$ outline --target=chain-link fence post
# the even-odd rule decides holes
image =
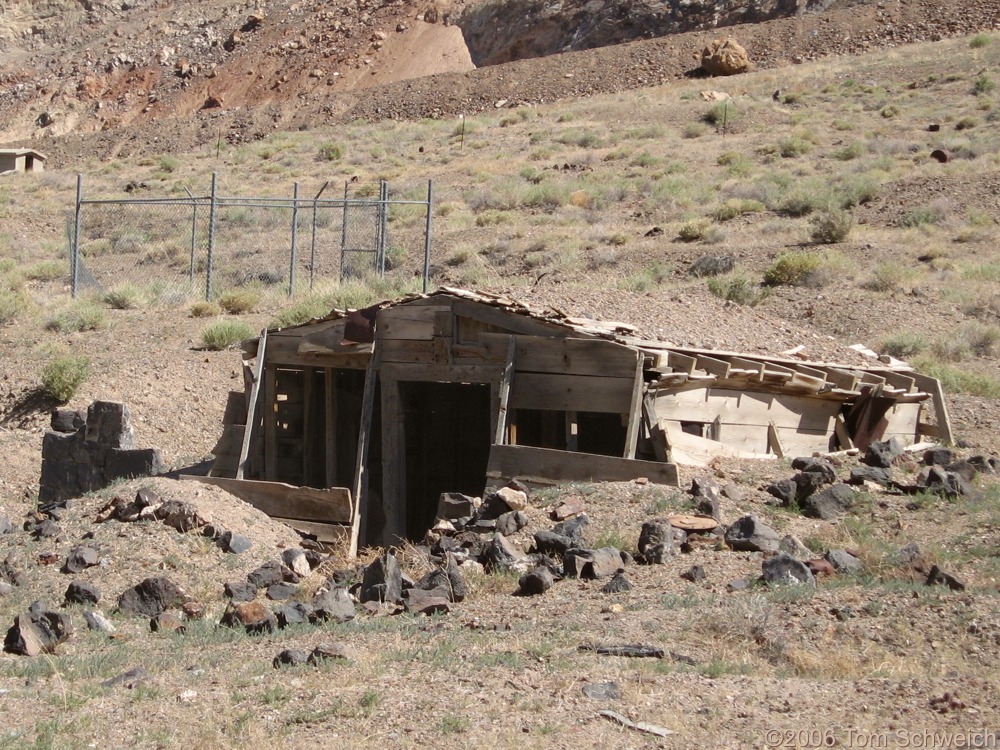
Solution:
[[[290,262],[288,295],[291,299],[294,294],[294,288],[296,272],[297,250],[297,232],[299,200],[299,182],[294,182],[293,187],[292,216]]]
[[[341,229],[341,246],[340,269],[340,282],[343,283],[345,274],[344,275],[345,260],[347,244],[348,212],[348,195],[349,183],[345,181],[344,186],[343,215]]]
[[[208,245],[206,275],[206,301],[211,301],[212,294],[215,235],[216,214],[217,202],[217,174],[213,171],[211,183],[209,223],[208,234]]]
[[[83,193],[83,188],[82,173],[78,173],[77,178],[76,197],[73,234],[71,246],[71,295],[74,300],[77,296],[79,281],[79,256],[80,242],[81,216]]]
[[[311,246],[310,269],[310,278],[309,287],[311,292],[313,289],[316,266],[317,232],[318,226],[318,201],[321,196],[329,184],[329,181],[325,181],[323,185],[313,199]]]
[[[429,283],[430,262],[431,240],[432,220],[433,180],[428,180],[426,215],[424,257],[423,276],[423,293],[427,294]]]
[[[190,191],[185,185],[184,190],[188,195],[192,202],[193,209],[191,229],[190,242],[189,282],[193,291],[194,285],[195,261],[196,247],[196,232],[197,226],[198,206],[196,200]]]

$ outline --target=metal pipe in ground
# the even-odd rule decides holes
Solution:
[[[74,299],[78,294],[79,273],[80,235],[81,219],[81,212],[83,196],[83,186],[82,173],[78,173],[77,178],[76,197],[73,234],[71,246],[71,294]]]
[[[215,237],[215,228],[217,201],[217,174],[213,171],[211,183],[209,224],[208,239],[208,247],[206,277],[206,301],[211,301],[213,290],[212,286],[213,280],[214,253]]]
[[[288,298],[294,297],[294,290],[297,255],[297,223],[298,213],[299,183],[295,182],[293,188],[293,200],[290,261],[289,283]]]
[[[423,277],[423,293],[427,294],[429,287],[429,277],[431,242],[432,220],[433,181],[428,179],[426,218]]]

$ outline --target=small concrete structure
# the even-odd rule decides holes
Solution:
[[[27,172],[40,173],[44,171],[45,155],[32,149],[22,148],[15,149],[0,149],[0,174],[11,172]]]

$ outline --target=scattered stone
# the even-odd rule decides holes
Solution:
[[[187,598],[183,590],[167,578],[163,577],[152,577],[146,579],[122,593],[118,601],[118,609],[137,616],[153,617],[174,606],[179,606]]]
[[[780,544],[780,538],[777,532],[762,522],[756,516],[751,514],[739,519],[727,529],[724,537],[726,542],[733,550],[754,552],[777,551]]]
[[[293,625],[304,624],[310,621],[314,616],[314,609],[309,605],[301,601],[282,605],[274,611],[279,628],[285,628]]]
[[[189,503],[176,500],[168,500],[155,509],[154,517],[180,533],[184,533],[207,525],[207,521],[199,515],[195,507]]]
[[[754,67],[745,49],[737,42],[731,38],[723,40],[719,39],[714,40],[705,47],[701,55],[701,66],[710,76],[726,76],[749,72]]]
[[[582,691],[585,696],[593,700],[620,700],[622,696],[620,687],[616,682],[612,682],[591,683],[583,686]]]
[[[389,551],[374,560],[365,570],[359,597],[360,602],[398,603],[402,600],[402,576],[396,557]]]
[[[298,548],[290,548],[283,551],[281,556],[281,560],[284,565],[296,575],[300,578],[305,578],[310,574],[312,569],[305,551]]]
[[[551,531],[544,531],[534,534],[534,549],[538,552],[545,554],[562,556],[570,547],[574,545],[575,541],[567,537]]]
[[[266,593],[267,598],[274,601],[283,601],[293,597],[298,590],[298,585],[284,582],[279,582],[268,587]]]
[[[67,408],[56,408],[52,411],[50,423],[50,428],[54,431],[62,433],[74,433],[86,424],[85,413],[80,410],[74,410]]]
[[[887,441],[876,441],[870,444],[861,462],[869,466],[884,468],[890,468],[894,460],[904,453],[903,448],[895,438],[891,438]]]
[[[895,557],[901,565],[913,565],[920,564],[922,560],[922,552],[914,542],[899,549]]]
[[[309,654],[305,650],[297,649],[287,649],[280,652],[273,660],[272,665],[276,670],[284,666],[294,666],[306,664],[309,658]]]
[[[763,561],[762,566],[762,578],[766,583],[788,585],[799,585],[804,584],[815,585],[814,576],[806,564],[784,553],[780,553]]]
[[[557,524],[553,527],[552,531],[557,534],[567,537],[573,541],[578,543],[582,540],[584,531],[589,524],[589,517],[585,514],[580,514],[575,517]]]
[[[40,602],[35,602],[29,609],[29,613],[16,616],[12,627],[7,632],[4,643],[4,649],[11,653],[28,656],[36,656],[43,653],[53,653],[58,645],[68,639],[73,632],[73,627],[69,615],[49,610]]]
[[[1000,459],[993,457],[987,457],[980,455],[969,457],[967,462],[977,471],[981,473],[992,474],[1000,474]]]
[[[825,483],[830,484],[836,481],[836,473],[832,464],[827,460],[816,457],[798,457],[792,460],[792,468],[805,473],[819,473],[826,479]]]
[[[677,554],[678,550],[675,540],[674,530],[671,525],[660,520],[651,520],[643,523],[640,533],[637,548],[643,562],[647,564],[662,564],[668,558]]]
[[[705,580],[707,576],[702,565],[694,565],[686,571],[680,574],[681,578],[689,581],[695,583]]]
[[[167,632],[184,633],[186,629],[183,618],[176,613],[167,611],[169,612],[163,612],[151,619],[150,626],[152,632]]]
[[[468,587],[460,567],[454,555],[448,554],[446,556],[445,571],[448,577],[451,601],[456,602],[462,602],[468,594]]]
[[[529,520],[527,515],[522,511],[511,511],[501,515],[496,519],[495,528],[496,532],[505,536],[509,536],[519,531],[527,525]]]
[[[859,466],[851,469],[850,476],[848,480],[848,484],[855,485],[862,485],[866,482],[872,482],[887,487],[893,482],[891,469],[871,466]]]
[[[812,555],[812,551],[802,543],[800,539],[793,535],[787,535],[781,539],[779,546],[779,551],[796,557],[808,557]]]
[[[232,581],[224,584],[224,591],[226,597],[238,602],[246,602],[251,601],[256,598],[258,587],[246,581]]]
[[[476,500],[469,496],[459,493],[447,492],[440,495],[437,513],[438,518],[454,520],[470,517],[476,512]]]
[[[62,534],[62,528],[52,520],[44,520],[37,524],[34,524],[30,530],[32,535],[35,539],[56,538]]]
[[[94,585],[80,581],[74,581],[69,584],[64,596],[66,604],[82,604],[91,603],[95,604],[99,602],[101,597],[101,591]]]
[[[354,602],[346,588],[336,587],[321,589],[312,600],[313,618],[318,621],[328,621],[336,623],[343,623],[354,619],[356,612]],[[376,599],[370,601],[381,602],[382,600]]]
[[[114,687],[120,685],[128,689],[133,689],[150,677],[150,673],[141,666],[140,666],[128,670],[117,676],[104,681],[101,686],[107,688]]]
[[[834,520],[852,507],[857,496],[856,491],[846,484],[836,484],[807,498],[803,504],[802,510],[803,514],[809,517],[830,521]]]
[[[265,563],[249,573],[247,576],[247,581],[258,588],[265,588],[279,582],[292,580],[294,583],[298,580],[290,570],[278,561],[274,560]]]
[[[768,493],[781,500],[785,507],[801,503],[814,493],[822,486],[830,483],[826,474],[818,471],[801,471],[790,479],[777,482],[766,488]]]
[[[63,567],[63,573],[77,574],[90,567],[98,565],[100,557],[98,550],[90,546],[83,545],[73,548],[68,555]]]
[[[601,592],[607,594],[621,593],[632,589],[633,588],[631,583],[623,572],[619,571],[601,588]]]
[[[727,585],[727,591],[734,592],[748,590],[751,586],[751,582],[747,579],[737,579],[729,582]]]
[[[944,467],[946,471],[957,474],[967,482],[972,482],[980,471],[970,461],[964,460],[951,463]]]
[[[946,585],[953,591],[964,591],[966,587],[964,583],[952,575],[941,570],[937,565],[933,565],[928,573],[926,581],[926,585]]]
[[[567,550],[564,556],[564,569],[566,577],[574,577],[593,580],[612,576],[624,569],[624,565],[621,552],[613,547],[605,547],[594,550],[575,548]]]
[[[805,561],[805,563],[811,573],[815,576],[830,576],[835,575],[836,571],[833,565],[825,559],[820,558],[816,558]]]
[[[4,516],[0,516],[0,535],[8,534],[13,533],[14,529],[8,517]]]
[[[534,596],[543,594],[554,585],[555,578],[551,570],[546,565],[540,565],[519,578],[518,589],[514,594],[520,596]]]
[[[937,466],[930,466],[922,470],[918,475],[916,481],[916,487],[950,498],[971,496],[975,493],[972,488],[962,476],[955,472],[945,470]]]
[[[308,663],[315,665],[322,661],[329,659],[338,660],[355,660],[357,657],[357,653],[351,646],[341,643],[334,643],[330,644],[320,644],[315,647],[309,656]]]
[[[514,569],[523,563],[525,556],[514,544],[501,534],[494,534],[483,554],[483,563],[487,572],[501,571]]]
[[[705,255],[697,259],[687,270],[687,275],[692,277],[699,278],[713,276],[731,272],[735,266],[735,260],[733,256],[725,255]]]
[[[90,630],[112,634],[116,630],[114,626],[101,612],[94,610],[86,610],[83,614],[86,624]]]
[[[251,549],[252,545],[252,541],[246,536],[229,531],[226,531],[219,536],[218,543],[219,547],[225,552],[233,554],[241,554]]]
[[[861,573],[863,569],[863,564],[857,557],[844,550],[831,550],[826,553],[824,557],[833,567],[838,572],[843,574],[854,575]]]
[[[253,602],[241,603],[229,602],[220,622],[224,625],[235,629],[243,629],[249,634],[273,633],[277,628],[277,619],[273,612],[260,602]]]
[[[436,588],[428,591],[420,588],[411,588],[403,593],[403,602],[407,612],[414,614],[423,614],[428,615],[440,613],[448,613],[451,607],[448,588]]]
[[[4,597],[8,596],[13,593],[13,586],[5,581],[0,581],[0,597]]]
[[[491,496],[500,498],[507,507],[508,511],[524,511],[527,507],[527,501],[528,493],[521,489],[508,485],[494,492]]]
[[[561,503],[551,511],[550,516],[554,521],[564,521],[585,512],[586,506],[582,498],[572,498]]]
[[[928,466],[946,466],[954,461],[955,456],[953,451],[949,449],[941,447],[937,447],[926,450],[923,455],[923,463]]]
[[[205,616],[207,611],[205,605],[194,601],[187,601],[181,606],[181,610],[188,619],[201,619]]]

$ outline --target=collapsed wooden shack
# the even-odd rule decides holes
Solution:
[[[778,358],[695,350],[637,338],[631,326],[570,317],[556,311],[539,311],[507,298],[447,288],[428,295],[416,295],[262,334],[244,345],[245,392],[232,393],[209,482],[220,484],[268,513],[326,541],[343,542],[353,555],[359,544],[384,544],[421,536],[434,522],[440,494],[449,490],[473,494],[514,478],[538,485],[570,481],[617,481],[644,477],[652,483],[677,485],[676,463],[701,464],[717,456],[772,457],[866,447],[871,440],[893,437],[909,445],[925,436],[951,440],[939,383],[904,366],[846,367]],[[931,399],[937,424],[927,422],[924,406]]]

